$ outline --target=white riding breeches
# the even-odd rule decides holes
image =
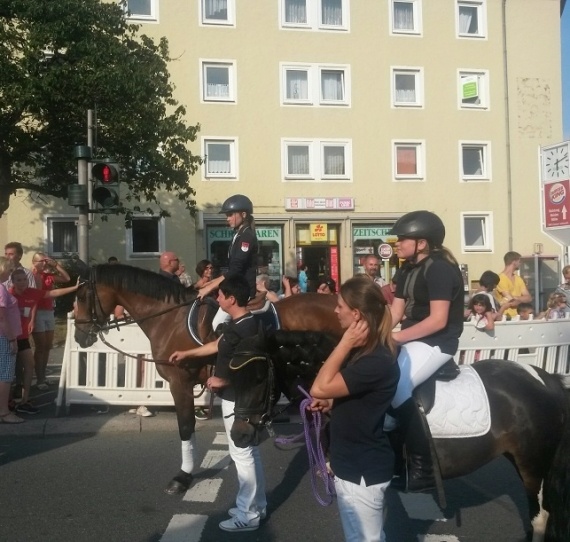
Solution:
[[[398,362],[400,369],[400,377],[397,388],[396,393],[392,402],[392,407],[396,409],[412,396],[413,389],[425,381],[449,360],[454,356],[448,354],[442,353],[439,347],[433,347],[419,341],[414,341],[403,344],[398,357]]]
[[[231,320],[231,316],[220,308],[219,308],[216,314],[213,319],[212,323],[212,327],[213,331],[215,331],[219,325],[220,325]]]

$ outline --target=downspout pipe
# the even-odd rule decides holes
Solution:
[[[503,51],[503,59],[504,69],[503,73],[504,81],[505,132],[506,168],[507,194],[507,204],[508,248],[509,252],[513,250],[513,203],[512,199],[513,195],[512,184],[512,162],[511,139],[510,112],[509,87],[508,58],[507,35],[506,8],[507,0],[502,0],[502,29]]]

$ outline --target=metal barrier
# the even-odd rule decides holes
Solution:
[[[174,406],[168,383],[159,376],[154,363],[142,360],[151,357],[150,343],[138,326],[133,324],[110,330],[105,335],[105,340],[130,356],[118,353],[99,341],[86,350],[82,348],[74,341],[75,325],[71,316],[67,323],[67,332],[60,384],[56,403],[59,410],[65,400],[66,412],[72,404]],[[550,321],[497,322],[493,332],[477,330],[472,323],[466,323],[455,359],[458,363],[469,364],[481,359],[496,358],[537,365],[552,373],[570,373],[568,355],[570,340],[570,319]],[[209,405],[210,396],[207,390],[195,401],[198,406]],[[196,386],[196,394],[202,387]],[[216,398],[214,404],[220,404]]]

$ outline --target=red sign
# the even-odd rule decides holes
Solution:
[[[547,183],[544,183],[544,207],[545,227],[549,228],[565,226],[570,226],[570,180],[564,180]]]
[[[378,253],[379,255],[383,260],[390,259],[393,253],[393,250],[391,245],[387,243],[384,243],[379,245],[378,249]]]

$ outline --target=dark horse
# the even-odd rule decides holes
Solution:
[[[570,402],[561,377],[537,368],[535,376],[519,365],[509,361],[487,360],[473,364],[488,393],[491,415],[491,429],[485,436],[457,439],[434,439],[435,449],[443,480],[471,473],[500,455],[505,455],[514,465],[526,489],[531,519],[537,537],[544,528],[544,513],[539,503],[539,493],[544,479],[544,504],[550,515],[546,540],[561,542],[570,540]],[[299,333],[291,342],[288,333],[278,332],[272,337],[268,337],[265,346],[267,356],[259,355],[263,346],[255,344],[248,347],[241,345],[230,366],[234,369],[233,384],[236,390],[235,420],[232,429],[232,437],[237,446],[249,445],[263,425],[263,420],[270,418],[268,400],[279,396],[280,391],[289,396],[293,381],[300,372],[291,368],[291,349],[310,351],[307,346],[301,348],[302,338]],[[313,378],[324,358],[312,357],[308,363],[313,366]],[[307,343],[323,348],[323,343],[312,334]],[[306,377],[312,372],[304,369]]]
[[[188,309],[197,297],[196,289],[188,289],[154,272],[119,264],[102,264],[91,269],[82,286],[78,289],[75,310],[75,339],[81,347],[88,348],[97,340],[97,333],[109,325],[108,318],[118,304],[123,306],[149,339],[158,373],[169,383],[175,406],[182,445],[183,463],[186,456],[186,470],[182,469],[170,482],[166,489],[167,493],[176,494],[187,490],[192,480],[191,470],[188,466],[188,457],[193,455],[192,436],[195,432],[194,399],[193,389],[196,384],[205,382],[207,375],[206,365],[212,359],[194,360],[188,364],[174,365],[168,362],[169,357],[175,350],[187,350],[199,346],[187,330]],[[341,332],[335,317],[331,318],[337,297],[317,294],[306,295],[286,299],[275,304],[283,329],[312,329],[306,326],[321,326],[323,331],[337,335]]]

